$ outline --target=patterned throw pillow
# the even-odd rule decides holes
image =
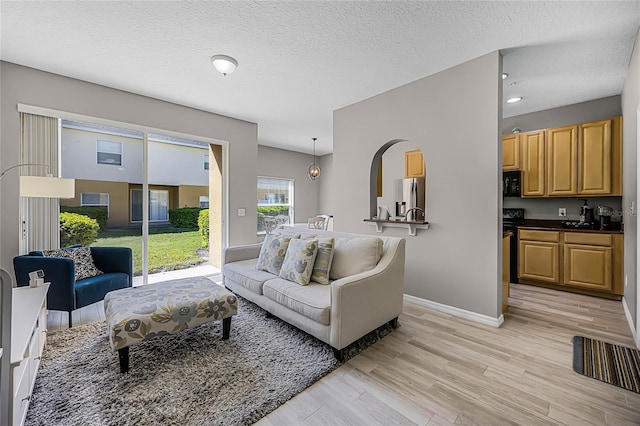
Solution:
[[[322,284],[329,284],[329,273],[332,261],[333,260],[334,246],[335,241],[333,237],[327,238],[318,238],[318,250],[310,280]]]
[[[47,250],[43,251],[43,256],[52,257],[64,257],[73,259],[75,266],[75,280],[78,281],[87,278],[103,274],[103,272],[98,269],[95,264],[89,247],[79,247],[79,248]]]
[[[278,275],[282,266],[288,245],[291,240],[291,236],[284,236],[273,234],[269,234],[265,238],[261,248],[257,264],[255,269],[263,270]]]
[[[292,239],[289,244],[279,276],[287,280],[303,285],[309,284],[312,271],[318,248],[318,239]]]

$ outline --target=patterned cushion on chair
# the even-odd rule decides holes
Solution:
[[[89,247],[76,247],[72,248],[48,250],[43,251],[43,256],[50,257],[61,257],[70,258],[74,261],[75,267],[75,280],[77,281],[103,274],[103,272],[98,269],[95,264]]]

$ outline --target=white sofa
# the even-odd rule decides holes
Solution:
[[[330,281],[328,286],[314,282],[304,286],[286,280],[268,272],[255,269],[262,244],[232,247],[226,249],[223,254],[223,283],[231,291],[257,304],[268,312],[331,345],[337,358],[342,359],[342,349],[356,340],[386,323],[397,326],[397,319],[402,310],[405,256],[405,242],[404,238],[354,234],[289,227],[284,227],[276,231],[285,234],[301,234],[302,238],[313,236],[336,238],[332,268],[352,269],[371,268],[351,275]],[[363,239],[376,239],[378,261],[371,260],[371,249],[358,251],[357,243]]]

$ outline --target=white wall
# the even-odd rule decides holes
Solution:
[[[500,211],[501,145],[500,125],[501,109],[501,57],[498,51],[378,95],[334,112],[333,199],[336,230],[362,233],[375,234],[375,228],[363,221],[370,213],[369,189],[371,160],[383,144],[395,139],[407,140],[421,149],[425,157],[429,230],[419,230],[417,237],[408,237],[407,229],[385,228],[383,233],[407,238],[405,293],[422,298],[463,309],[495,319],[501,315],[500,299],[501,219]]]
[[[623,118],[623,204],[625,215],[624,267],[628,285],[624,291],[624,297],[634,322],[636,322],[636,330],[640,329],[640,322],[638,314],[637,293],[638,289],[637,258],[637,218],[638,200],[637,167],[638,119],[637,112],[640,105],[640,32],[636,38],[634,49],[621,95]],[[632,214],[631,207],[632,202],[635,206],[635,210]]]
[[[322,174],[319,180],[319,210],[320,214],[335,214],[335,207],[333,203],[333,191],[335,186],[333,168],[333,154],[330,154],[319,157],[319,162],[322,172]]]
[[[313,156],[307,154],[264,146],[258,146],[258,156],[257,171],[260,176],[294,179],[294,222],[302,222],[306,223],[308,218],[319,214],[319,191],[320,183],[325,177],[324,170],[322,170],[322,175],[318,180],[314,181],[308,178],[307,173],[308,168],[313,162]],[[257,199],[254,193],[254,206],[257,206]],[[257,181],[253,186],[257,186]]]
[[[17,105],[19,103],[58,110],[180,133],[229,141],[229,212],[236,212],[238,208],[246,208],[246,217],[229,214],[229,245],[254,244],[257,217],[256,202],[257,128],[255,124],[138,95],[5,62],[0,62],[0,88],[2,95],[0,102],[0,168],[3,170],[18,163],[20,126]],[[3,177],[1,191],[2,201],[0,215],[1,245],[1,266],[12,272],[12,258],[18,254],[19,229],[18,208],[18,173],[9,173]]]

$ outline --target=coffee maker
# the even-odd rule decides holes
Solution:
[[[581,199],[584,203],[580,209],[580,225],[585,227],[594,224],[594,209],[588,205],[586,199]]]
[[[611,226],[612,208],[607,206],[598,206],[597,209],[599,228],[601,230],[610,230]]]

